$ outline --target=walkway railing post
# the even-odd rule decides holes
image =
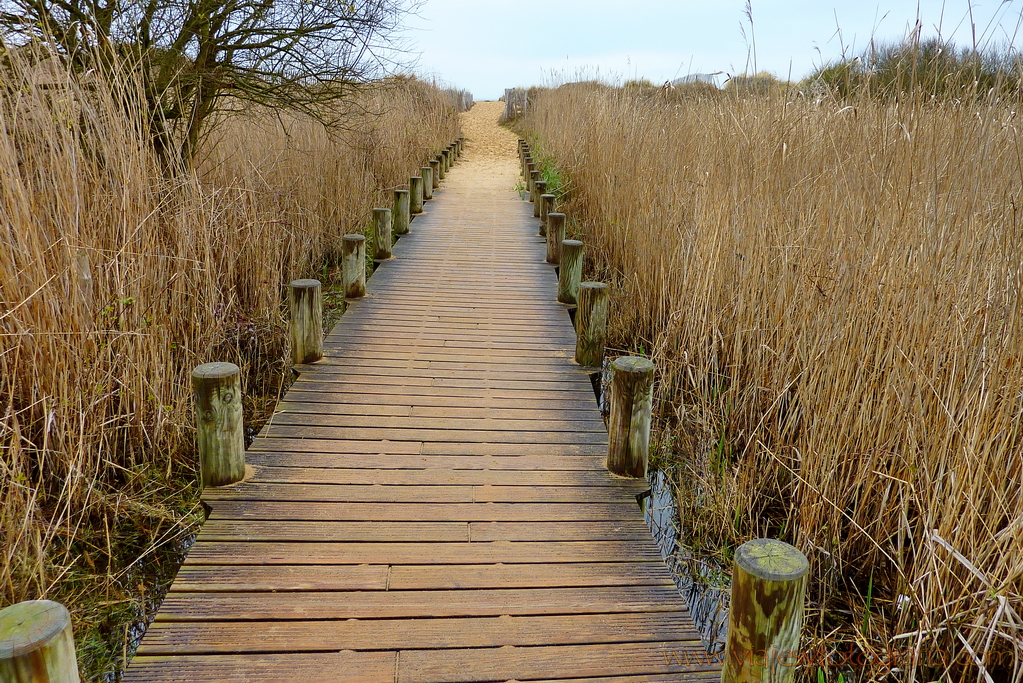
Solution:
[[[606,324],[609,295],[608,285],[600,282],[584,282],[580,284],[578,298],[578,307],[575,318],[575,325],[577,334],[575,360],[581,366],[600,367],[602,363],[606,338]]]
[[[291,282],[289,288],[290,327],[292,346],[292,363],[301,364],[315,362],[323,357],[322,312],[322,290],[320,281],[313,279],[299,279]]]
[[[410,212],[410,199],[408,190],[394,190],[394,203],[392,209],[392,230],[394,235],[402,235],[407,234],[409,230]]]
[[[439,189],[440,180],[439,162],[436,158],[429,161],[429,165],[431,169],[432,189]],[[431,191],[431,199],[432,197],[432,190]]]
[[[545,192],[541,194],[540,215],[539,236],[546,237],[549,224],[549,214],[553,212],[556,196]],[[543,189],[546,190],[546,184]]]
[[[32,600],[13,604],[0,611],[0,681],[12,683],[80,683],[70,612],[62,604],[49,600]]]
[[[245,476],[244,437],[240,368],[231,362],[214,362],[197,366],[192,373],[201,481],[204,488],[228,485],[242,480]]]
[[[438,179],[443,181],[446,177],[446,167],[444,161],[443,154],[438,153],[436,159],[438,163]]]
[[[721,678],[722,683],[743,683],[749,681],[766,681],[789,683],[795,680],[799,655],[800,634],[803,618],[807,577],[809,564],[805,556],[795,547],[775,539],[754,539],[740,546],[734,553],[728,635]]]
[[[546,193],[546,182],[538,179],[539,180],[534,181],[534,192],[535,194],[534,199],[533,214],[534,218],[541,218],[542,195]],[[542,219],[540,227],[543,228]]]
[[[365,296],[366,270],[365,245],[365,236],[360,234],[347,234],[343,236],[342,272],[345,299],[359,298]]]
[[[583,260],[583,242],[576,240],[567,239],[562,241],[561,246],[558,295],[558,301],[562,303],[571,304],[577,303],[578,290],[581,279]]]
[[[419,214],[423,212],[424,192],[423,177],[419,176],[412,176],[409,183],[410,189],[410,214]]]
[[[450,170],[451,163],[450,154],[449,149],[444,149],[441,153],[441,162],[444,169],[445,176]]]
[[[546,261],[556,265],[560,264],[561,260],[561,248],[562,242],[565,238],[566,214],[556,212],[548,214],[546,241],[547,239],[547,246]]]
[[[540,179],[541,175],[539,171],[535,170],[531,170],[530,175],[529,192],[530,190],[529,201],[534,203],[533,212],[534,217],[538,217],[538,211],[537,207],[539,203],[539,197],[536,186]]]
[[[616,358],[611,365],[612,371],[609,422],[609,445],[607,467],[610,472],[620,476],[642,478],[646,476],[649,451],[649,443],[654,375],[654,364],[649,359],[631,356]]]
[[[423,192],[423,196],[424,200],[432,200],[433,196],[433,190],[434,186],[433,179],[433,170],[431,166],[428,165],[421,168],[421,172]]]
[[[383,208],[375,208],[373,211],[373,221],[375,242],[374,247],[374,259],[379,260],[385,260],[391,258],[392,254],[392,228],[391,209]]]

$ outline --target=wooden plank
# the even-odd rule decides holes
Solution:
[[[477,486],[349,484],[296,484],[244,481],[228,487],[210,488],[203,493],[203,499],[208,501],[225,500],[266,500],[316,502],[401,502],[484,503],[491,502],[536,503],[548,502],[597,503],[636,501],[636,497],[645,491],[645,482],[636,479],[636,483],[623,482],[618,486],[501,486],[485,485]]]
[[[509,443],[494,443],[480,444],[456,442],[433,442],[422,444],[421,452],[425,455],[486,455],[503,456],[555,454],[562,455],[596,455],[607,457],[607,444],[590,444],[582,443],[558,444],[556,448],[546,444],[540,443],[513,444]]]
[[[531,502],[552,501],[570,502],[574,501],[607,502],[633,498],[648,489],[645,480],[635,480],[635,483],[627,481],[620,482],[618,487],[522,486],[497,486],[487,485],[474,487],[475,502]]]
[[[384,384],[366,384],[345,381],[329,382],[307,381],[300,378],[295,385],[297,389],[307,391],[314,390],[361,395],[385,394],[404,397],[417,396],[430,396],[450,398],[468,398],[477,400],[475,405],[487,405],[486,401],[496,400],[512,407],[522,400],[559,402],[564,401],[580,401],[586,403],[595,400],[592,391],[580,384],[579,388],[566,390],[535,389],[507,389],[499,387],[480,388],[425,386],[410,385],[397,387]]]
[[[320,361],[314,364],[292,366],[307,379],[315,379],[319,381],[333,381],[338,375],[380,377],[417,377],[465,379],[479,378],[509,380],[536,381],[564,380],[589,382],[590,373],[588,368],[550,366],[532,366],[526,365],[516,368],[503,365],[485,365],[473,363],[470,368],[446,369],[437,368],[433,362],[426,368],[409,368],[406,361],[396,361],[393,366],[369,366],[332,362],[336,359],[326,358],[328,362]],[[503,353],[503,351],[493,351],[490,353]],[[419,360],[414,357],[407,360]]]
[[[340,454],[365,455],[420,455],[424,445],[418,441],[403,441],[381,440],[366,441],[354,440],[339,440],[327,442],[322,442],[314,440],[297,439],[276,440],[256,437],[247,453],[261,450],[286,450],[284,446],[316,452],[327,452]]]
[[[168,593],[156,618],[158,622],[177,621],[336,619],[379,619],[383,618],[444,617],[671,612],[679,612],[679,597],[676,587],[651,585],[610,587],[448,590],[444,591],[385,591],[250,593],[192,593],[176,592]]]
[[[660,553],[652,541],[646,544],[634,541],[538,542],[422,543],[377,543],[369,542],[347,543],[297,542],[227,542],[211,541],[193,546],[186,560],[188,565],[239,565],[243,564],[286,565],[311,564],[456,564],[593,562],[634,561],[662,561]]]
[[[348,348],[338,345],[325,345],[325,349],[330,352],[324,359],[315,363],[313,367],[352,365],[351,360],[364,357],[405,359],[411,356],[445,360],[456,358],[469,358],[491,365],[502,365],[513,364],[529,367],[535,367],[534,360],[538,358],[552,358],[569,359],[573,357],[574,350],[566,349],[564,344],[546,350],[541,354],[531,350],[505,349],[498,353],[493,350],[473,345],[467,345],[463,347],[438,347],[431,345],[421,345],[417,342],[412,342],[400,347],[390,347],[359,345],[353,345]],[[576,368],[568,363],[562,362],[555,365]]]
[[[517,521],[626,520],[636,518],[640,511],[635,501],[626,499],[608,503],[581,502],[559,503],[426,503],[419,501],[411,503],[362,502],[348,503],[245,500],[229,499],[209,500],[213,511],[210,518],[227,519],[372,521]]]
[[[469,540],[473,542],[504,541],[538,541],[617,540],[636,540],[649,541],[652,537],[650,529],[638,514],[634,519],[609,522],[577,521],[565,522],[474,522],[469,524]]]
[[[463,419],[446,416],[423,418],[402,416],[398,417],[352,415],[346,410],[347,406],[334,406],[332,410],[324,410],[323,404],[297,404],[289,402],[281,405],[272,418],[274,424],[393,429],[461,430],[474,431],[501,431],[518,432],[522,431],[571,432],[575,433],[590,432],[607,434],[604,423],[595,412],[593,420],[543,419],[538,416],[531,420],[507,420],[488,418],[469,418]]]
[[[174,592],[303,591],[363,591],[387,589],[390,569],[387,565],[343,565],[257,566],[206,566],[185,564],[180,568],[170,589]]]
[[[508,332],[496,335],[483,331],[475,331],[440,329],[427,329],[417,324],[403,329],[390,330],[389,338],[403,339],[407,342],[423,340],[436,340],[456,342],[468,342],[486,344],[497,340],[503,343],[535,342],[558,343],[565,345],[574,343],[575,334],[568,330],[562,333],[549,332],[540,337],[536,334],[525,331],[512,333]],[[341,329],[341,325],[325,339],[325,345],[342,342],[347,339],[368,336],[363,334],[354,334],[354,330]],[[376,339],[380,335],[371,335]]]
[[[561,409],[544,409],[536,408],[530,409],[460,407],[444,406],[412,406],[410,416],[422,418],[450,417],[462,419],[533,420],[537,416],[542,420],[547,420],[549,416],[571,421],[575,420],[604,423],[594,403],[590,408],[575,410],[567,408]]]
[[[662,562],[623,561],[574,563],[448,565],[308,565],[184,565],[179,571],[170,589],[174,592],[245,592],[415,590],[438,590],[488,588],[538,588],[640,585],[675,585],[666,567]]]
[[[316,363],[313,367],[322,368],[337,365],[357,364],[366,367],[394,367],[398,364],[411,362],[450,363],[458,362],[475,364],[482,367],[505,370],[527,364],[533,367],[553,366],[567,371],[580,368],[571,364],[569,352],[563,351],[559,354],[547,353],[526,359],[520,357],[506,358],[500,353],[477,355],[466,353],[453,349],[437,351],[430,347],[416,350],[413,342],[408,349],[393,352],[359,350],[332,355]],[[582,374],[581,368],[577,374]]]
[[[646,524],[638,518],[632,520],[609,522],[480,522],[474,523],[452,522],[283,521],[279,520],[231,520],[216,518],[207,521],[198,535],[198,541],[241,541],[406,542],[470,541],[475,542],[502,541],[572,541],[595,540],[649,540],[652,534]]]
[[[605,471],[501,470],[453,470],[433,468],[425,469],[356,469],[258,466],[246,481],[253,483],[266,482],[297,484],[321,484],[408,486],[445,485],[566,486],[600,486],[621,488],[621,482]]]
[[[443,335],[433,335],[437,338],[417,336],[411,341],[419,348],[487,350],[491,353],[507,350],[514,350],[539,354],[552,350],[563,351],[570,338],[567,334],[562,341],[557,341],[541,338],[506,339],[498,337],[483,336],[473,340],[446,339]],[[409,338],[391,339],[377,339],[342,337],[335,341],[324,341],[324,348],[332,352],[336,350],[344,351],[360,349],[373,349],[388,350],[407,349],[410,343]],[[315,367],[315,363],[304,367]]]
[[[528,427],[530,423],[561,425],[568,423],[585,423],[588,428],[598,427],[604,430],[604,423],[595,407],[575,410],[457,407],[388,405],[363,405],[357,402],[304,401],[295,399],[290,399],[279,403],[277,413],[306,413],[322,415],[406,417],[422,420],[429,418],[435,423],[435,418],[447,418],[465,421],[500,423],[509,423],[507,427]],[[355,420],[361,424],[377,423],[377,420]],[[429,425],[426,421],[411,424],[417,426]]]
[[[458,456],[424,455],[413,456],[382,454],[373,454],[372,458],[361,454],[346,454],[269,451],[249,451],[246,455],[246,463],[255,466],[295,467],[380,470],[395,469],[494,470],[527,471],[599,471],[603,465],[603,458],[599,456]]]
[[[277,683],[284,681],[301,681],[305,683],[337,683],[339,672],[343,672],[345,683],[393,683],[397,656],[395,652],[342,652],[330,653],[215,655],[136,656],[122,678],[125,683]]]
[[[226,499],[235,500],[261,500],[323,502],[373,502],[378,503],[397,502],[418,503],[440,502],[445,503],[460,502],[465,503],[472,502],[472,486],[391,486],[369,485],[322,485],[300,484],[255,483],[244,481],[227,487],[210,488],[203,492],[203,500],[213,501]]]
[[[650,585],[674,586],[673,581],[664,563],[655,561],[645,562],[623,561],[618,563],[606,562],[540,564],[428,565],[400,565],[391,567],[388,586],[393,590],[440,590],[480,588],[515,588]]]
[[[429,522],[407,521],[397,522],[361,521],[325,522],[321,521],[239,520],[209,519],[203,526],[197,538],[198,542],[227,541],[308,541],[331,542],[400,542],[469,541],[468,524],[461,522]],[[494,530],[490,535],[496,536],[500,533]]]
[[[444,396],[417,395],[396,392],[384,393],[377,392],[367,393],[357,389],[346,391],[337,390],[328,382],[305,382],[300,379],[288,393],[289,400],[308,402],[320,401],[364,405],[396,405],[418,407],[449,408],[474,408],[482,410],[494,409],[557,410],[563,407],[567,411],[596,410],[596,401],[592,394],[579,396],[572,399],[553,399],[503,398],[499,396],[454,397]]]
[[[391,619],[234,623],[157,622],[151,628],[139,655],[264,652],[269,641],[276,652],[311,652],[336,650],[395,650],[472,647],[526,646],[679,640],[691,647],[699,644],[699,638],[684,612],[602,614],[594,615],[515,616],[431,619]]]
[[[574,679],[590,676],[598,676],[612,672],[618,675],[658,674],[671,677],[672,681],[692,680],[688,674],[712,671],[717,667],[696,664],[680,665],[665,662],[665,653],[685,651],[693,661],[703,661],[697,657],[703,650],[702,645],[675,640],[656,643],[630,643],[496,648],[484,650],[478,649],[418,650],[402,651],[398,664],[397,683],[432,683],[550,679]]]
[[[300,438],[282,438],[262,436],[256,438],[250,447],[249,451],[284,451],[328,454],[332,453],[396,455],[403,454],[477,456],[548,456],[557,457],[561,455],[578,456],[586,455],[606,457],[607,446],[603,444],[522,444],[438,442],[434,443],[389,441],[363,442],[355,440],[335,440]]]
[[[286,438],[331,439],[366,441],[375,440],[422,441],[472,443],[547,444],[590,444],[603,445],[607,443],[607,433],[589,432],[548,432],[444,429],[416,429],[357,427],[337,427],[270,423],[259,434],[266,437]]]

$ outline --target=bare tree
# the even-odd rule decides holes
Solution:
[[[122,68],[126,64],[140,76],[147,122],[155,148],[169,173],[189,165],[213,114],[227,104],[247,101],[302,110],[322,117],[326,103],[344,98],[360,85],[386,72],[398,50],[397,39],[402,16],[417,9],[420,0],[0,0],[0,28],[8,45],[37,41],[48,42],[73,68]]]

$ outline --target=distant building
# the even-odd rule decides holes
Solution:
[[[722,74],[718,73],[704,74],[691,74],[676,79],[671,82],[672,86],[677,86],[695,83],[705,83],[720,87],[718,77]]]

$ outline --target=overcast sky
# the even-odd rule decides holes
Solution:
[[[410,18],[407,35],[414,53],[420,53],[416,72],[471,91],[477,100],[498,99],[508,87],[539,85],[596,76],[610,80],[642,77],[658,83],[691,73],[741,73],[753,70],[752,43],[755,37],[756,70],[768,70],[781,77],[801,78],[821,63],[836,59],[844,50],[858,55],[874,35],[879,40],[899,39],[916,24],[918,9],[926,36],[940,32],[960,45],[973,44],[967,0],[885,0],[879,4],[855,0],[835,4],[820,0],[752,0],[753,30],[745,16],[745,0],[554,0],[548,3],[514,0],[425,0],[417,17]],[[978,41],[1007,42],[1015,38],[1023,0],[974,0],[973,17]]]

